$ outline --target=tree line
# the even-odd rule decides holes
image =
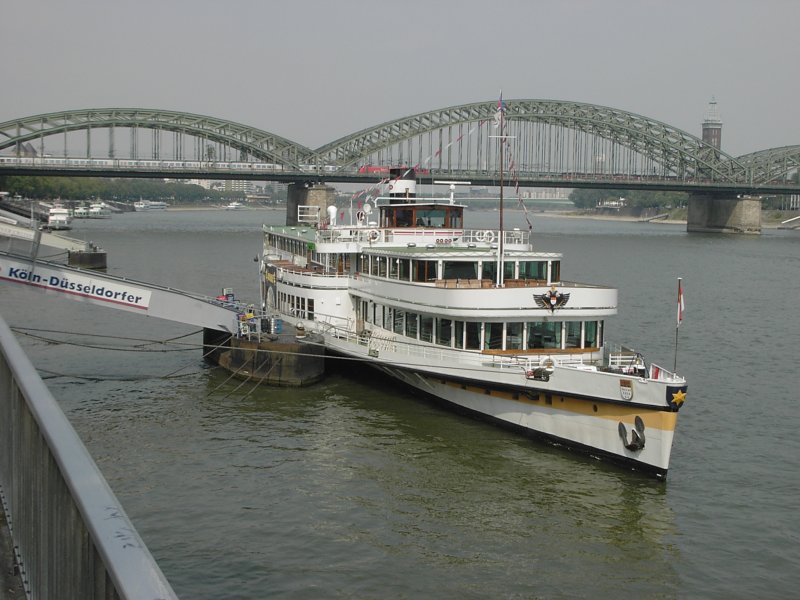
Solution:
[[[177,203],[202,203],[242,197],[242,192],[210,190],[195,184],[187,184],[150,179],[84,178],[68,177],[0,176],[0,189],[13,196],[18,194],[23,197],[47,200],[58,199],[85,201],[95,199],[101,199],[123,201],[136,201],[140,199],[171,201]]]

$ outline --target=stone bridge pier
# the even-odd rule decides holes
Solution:
[[[326,210],[327,206],[332,205],[335,198],[335,189],[322,183],[314,183],[310,184],[302,183],[292,183],[288,185],[287,196],[286,226],[298,225],[298,206],[313,206],[317,207],[322,218],[326,217]]]
[[[687,226],[687,232],[761,234],[761,198],[745,196],[741,197],[730,194],[709,193],[693,193],[689,195]]]

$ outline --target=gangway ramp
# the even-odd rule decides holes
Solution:
[[[0,251],[0,281],[26,286],[34,290],[92,304],[209,329],[231,333],[238,332],[238,312],[236,307],[218,302],[213,298],[167,287],[93,271],[79,269],[44,260],[33,260],[29,257]]]
[[[96,250],[96,247],[90,243],[85,241],[43,231],[39,232],[41,237],[39,243],[45,246],[71,252],[81,252],[85,251]],[[34,243],[37,231],[6,218],[0,217],[0,237],[14,239]]]

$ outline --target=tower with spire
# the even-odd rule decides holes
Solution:
[[[702,140],[716,149],[716,157],[719,158],[719,150],[721,150],[721,142],[722,122],[720,117],[716,99],[712,96],[707,108],[704,121],[702,123]]]

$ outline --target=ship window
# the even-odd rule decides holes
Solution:
[[[393,330],[394,332],[402,335],[404,332],[404,319],[405,315],[404,311],[398,310],[394,310],[394,321]]]
[[[496,280],[496,273],[497,271],[496,266],[496,262],[492,261],[484,261],[482,264],[481,275],[482,279],[488,279],[492,281]]]
[[[577,348],[581,347],[581,322],[577,321],[567,321],[565,324],[565,348]]]
[[[416,209],[416,216],[417,219],[416,223],[419,226],[434,227],[444,227],[445,221],[445,213],[444,209]]]
[[[560,261],[552,261],[551,266],[551,277],[550,281],[553,283],[556,282],[560,282],[561,278],[560,269]]]
[[[399,259],[399,279],[405,281],[410,281],[410,259]]]
[[[597,321],[589,321],[584,323],[584,347],[589,348],[599,347],[599,329]]]
[[[429,316],[422,315],[420,318],[420,340],[427,342],[433,342],[433,317]]]
[[[399,265],[400,259],[391,257],[388,259],[389,265],[389,278],[397,279],[399,271]]]
[[[466,322],[466,349],[480,349],[481,328],[481,324],[477,322]]]
[[[443,279],[457,279],[461,278],[466,279],[477,279],[477,263],[469,262],[443,261]]]
[[[383,315],[384,319],[383,324],[384,329],[391,331],[393,322],[393,309],[390,307],[384,307],[384,311]]]
[[[387,274],[387,257],[375,257],[378,262],[378,276],[386,278]]]
[[[547,263],[544,261],[521,261],[519,265],[520,270],[519,277],[521,279],[530,279],[546,281],[547,277]]]
[[[504,279],[510,279],[514,278],[515,263],[511,261],[504,261],[504,270],[503,275]]]
[[[405,336],[416,339],[418,330],[418,316],[416,313],[407,312],[405,315]]]
[[[522,323],[506,323],[506,340],[505,349],[522,349]]]
[[[396,215],[396,227],[410,227],[413,222],[413,210],[406,208],[404,209],[397,209],[395,213]]]
[[[503,323],[485,323],[484,328],[484,349],[497,350],[502,350],[503,338]]]
[[[455,321],[455,327],[454,344],[456,348],[464,348],[464,321]]]
[[[561,322],[537,322],[528,323],[528,349],[547,348],[561,348]]]
[[[314,320],[314,301],[313,297],[308,299],[307,318],[309,320]]]
[[[371,256],[370,259],[370,274],[376,276],[379,274],[379,257]]]
[[[449,347],[451,344],[452,320],[448,319],[436,318],[436,342],[440,345]]]
[[[417,260],[413,261],[414,273],[413,281],[421,282],[432,281],[436,279],[437,271],[437,261]]]

